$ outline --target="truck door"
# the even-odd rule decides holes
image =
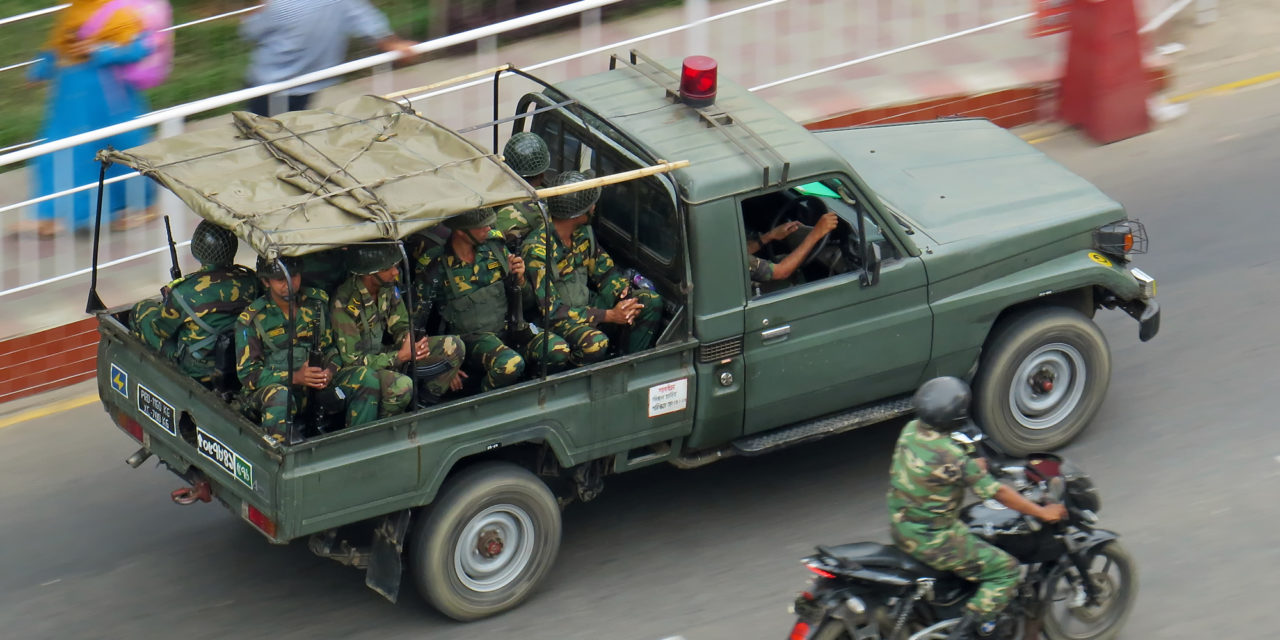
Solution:
[[[909,255],[885,233],[875,211],[864,206],[855,195],[852,203],[839,198],[817,197],[810,203],[823,203],[843,221],[814,261],[777,290],[749,291],[745,312],[744,352],[746,365],[744,433],[758,432],[910,392],[917,383],[930,356],[932,317],[927,300],[927,277],[921,260]],[[777,208],[808,192],[836,196],[834,191],[809,184],[740,201],[747,230],[777,223]],[[882,258],[879,282],[864,286],[860,260],[843,258],[840,243],[858,228],[859,215],[869,243],[881,246]]]

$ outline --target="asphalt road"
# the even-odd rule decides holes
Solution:
[[[276,548],[218,506],[175,507],[166,494],[180,485],[175,477],[150,465],[132,471],[122,461],[134,448],[95,404],[0,429],[0,638],[419,638],[598,638],[652,640],[678,635],[693,640],[784,637],[790,621],[785,608],[807,576],[796,561],[815,544],[886,538],[883,501],[887,461],[897,425],[880,426],[755,460],[731,460],[687,473],[660,467],[610,479],[601,500],[568,509],[561,558],[541,591],[520,609],[470,626],[451,623],[424,606],[408,587],[399,605],[391,605],[364,587],[361,573],[311,556],[302,544]],[[1159,279],[1164,328],[1151,344],[1138,343],[1136,323],[1118,311],[1098,316],[1114,352],[1111,392],[1096,422],[1066,453],[1093,474],[1103,496],[1103,525],[1118,531],[1140,564],[1142,586],[1137,608],[1121,638],[1269,638],[1277,616],[1271,595],[1280,591],[1280,550],[1272,533],[1280,523],[1280,436],[1276,429],[1276,297],[1280,140],[1280,87],[1264,86],[1194,101],[1191,114],[1143,137],[1099,148],[1068,133],[1040,146],[1126,204],[1149,228],[1152,250],[1137,263]],[[93,388],[81,384],[62,395],[84,394]]]

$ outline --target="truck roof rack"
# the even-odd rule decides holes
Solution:
[[[790,164],[777,150],[744,122],[736,118],[717,104],[704,107],[691,107],[705,123],[722,134],[727,141],[733,144],[762,169],[762,188],[768,188],[774,184],[781,185],[788,180]],[[679,89],[679,75],[673,70],[650,58],[637,50],[633,49],[629,53],[629,59],[620,58],[617,54],[611,55],[609,67],[611,71],[621,62],[663,89],[667,99],[680,104]],[[770,175],[773,164],[780,165],[778,182],[771,184]],[[760,150],[771,157],[772,162],[761,156]],[[747,144],[747,139],[755,143],[756,147]]]

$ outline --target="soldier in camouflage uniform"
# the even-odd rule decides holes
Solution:
[[[176,363],[182,371],[206,386],[213,387],[233,364],[215,362],[220,339],[225,343],[220,347],[230,353],[231,331],[239,313],[259,296],[258,282],[252,271],[233,262],[239,244],[234,234],[208,221],[202,221],[193,232],[190,251],[201,264],[201,268],[169,284],[161,300],[147,299],[135,305],[133,317],[134,333],[164,357]]]
[[[520,132],[513,135],[504,146],[503,153],[504,160],[509,167],[526,180],[530,186],[536,189],[543,186],[544,178],[550,164],[550,156],[547,146],[540,136],[531,132]],[[509,240],[520,241],[534,229],[541,226],[545,209],[540,201],[526,201],[506,205],[498,209],[493,227]]]
[[[238,376],[243,386],[246,409],[260,412],[260,422],[268,434],[278,439],[284,437],[288,420],[307,407],[308,397],[323,393],[324,397],[345,405],[345,424],[355,426],[377,418],[379,385],[376,375],[367,366],[339,367],[338,353],[328,325],[328,296],[318,288],[301,288],[301,261],[295,258],[267,259],[260,255],[256,267],[266,293],[255,300],[239,316],[235,332]],[[307,360],[312,349],[320,353],[321,366],[311,366]],[[296,340],[293,344],[286,323],[293,321]],[[343,425],[329,425],[330,431]],[[293,369],[290,373],[290,352]]]
[[[1063,505],[1036,505],[1015,490],[999,483],[987,473],[985,461],[971,457],[951,439],[951,431],[968,423],[969,387],[956,377],[942,377],[925,382],[912,399],[918,418],[908,423],[898,439],[892,461],[888,497],[892,538],[898,547],[929,566],[981,584],[966,605],[966,612],[948,636],[948,640],[970,639],[980,625],[993,619],[1013,598],[1020,574],[1018,563],[1012,556],[973,535],[957,517],[968,488],[982,499],[994,499],[1014,510],[1047,521],[1056,521],[1067,515]]]
[[[563,339],[547,331],[538,332],[524,345],[508,345],[507,321],[509,300],[505,280],[509,274],[517,279],[522,297],[528,292],[523,258],[508,254],[501,233],[491,227],[496,216],[491,208],[482,208],[452,217],[443,223],[452,230],[447,244],[429,250],[419,259],[416,278],[419,301],[442,307],[449,330],[460,334],[466,345],[468,362],[471,367],[484,372],[481,389],[488,390],[508,385],[519,380],[529,361],[537,368],[545,350],[548,371],[555,372],[567,367],[570,351]]]
[[[532,277],[534,293],[539,304],[547,304],[542,313],[545,324],[569,343],[573,365],[581,365],[600,361],[607,356],[609,339],[598,327],[603,324],[629,328],[629,335],[623,347],[625,354],[647,349],[652,343],[661,319],[662,301],[658,293],[645,289],[632,289],[628,280],[617,271],[611,258],[596,242],[590,223],[590,216],[600,195],[600,188],[593,188],[550,198],[548,205],[553,224],[552,233],[543,228],[529,236],[523,246],[523,254]],[[588,179],[583,173],[568,170],[557,178],[557,185],[570,184]]]
[[[410,320],[398,286],[400,253],[394,245],[369,243],[349,247],[348,263],[351,276],[338,286],[332,300],[332,322],[340,363],[344,366],[366,366],[374,371],[381,388],[379,415],[383,417],[403,412],[409,404],[414,388],[413,379],[399,372],[411,359],[420,370],[435,370],[430,377],[421,381],[420,404],[435,404],[444,393],[462,386],[458,376],[464,353],[463,342],[456,336],[423,336],[411,343]],[[384,335],[390,335],[392,347],[384,346]]]

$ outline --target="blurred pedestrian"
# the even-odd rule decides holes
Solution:
[[[27,78],[33,82],[48,82],[47,106],[40,136],[51,141],[127,121],[149,111],[145,99],[137,87],[120,75],[124,69],[150,56],[154,47],[139,11],[131,3],[108,0],[74,0],[58,16],[47,44]],[[34,186],[38,197],[98,181],[100,167],[93,159],[98,150],[109,145],[121,150],[145,143],[147,133],[138,129],[35,158]],[[98,190],[94,189],[39,203],[36,207],[36,232],[42,237],[53,237],[69,225],[78,231],[91,228]],[[149,209],[154,190],[145,180],[130,180],[108,186],[104,205],[114,230],[128,229],[155,217]],[[127,167],[115,165],[108,169],[107,178],[128,173]]]
[[[249,87],[282,81],[338,65],[345,61],[349,39],[354,36],[370,39],[383,51],[398,51],[405,58],[412,56],[411,48],[416,42],[399,38],[391,31],[385,16],[365,0],[266,0],[263,6],[245,17],[240,26],[240,36],[254,45],[246,79]],[[249,100],[246,106],[248,111],[265,116],[308,108],[313,94],[340,81],[332,77]]]

